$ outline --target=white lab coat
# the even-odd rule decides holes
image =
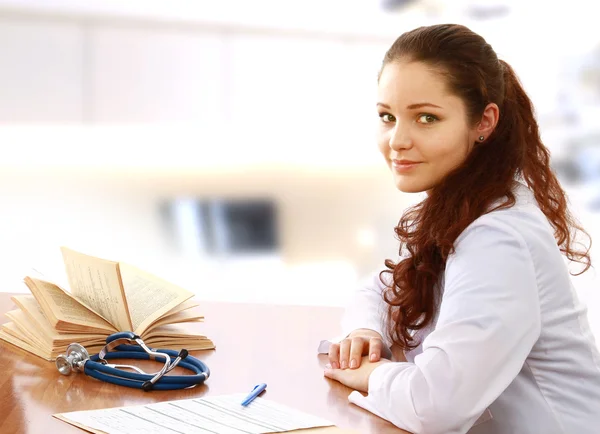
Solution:
[[[517,203],[513,208],[494,211],[477,219],[457,238],[455,253],[448,258],[441,285],[443,295],[435,325],[419,333],[425,337],[420,347],[406,354],[408,363],[385,363],[374,370],[370,377],[367,397],[356,391],[350,394],[349,401],[411,432],[425,434],[600,434],[600,357],[587,321],[586,310],[578,301],[564,259],[556,245],[552,229],[528,188],[520,184],[516,191]],[[344,335],[358,328],[371,328],[386,336],[384,322],[386,306],[381,297],[382,286],[376,272],[370,283],[359,288],[346,312],[342,323]]]

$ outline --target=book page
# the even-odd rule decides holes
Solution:
[[[191,432],[211,434],[262,434],[284,432],[321,427],[334,427],[332,422],[259,397],[255,398],[248,406],[240,405],[247,394],[235,394],[202,398],[162,402],[152,404],[106,409],[55,414],[54,417],[95,432],[101,431],[111,434],[140,434],[163,433],[167,427],[170,431],[184,433]],[[331,433],[344,432],[332,429]]]
[[[49,361],[53,359],[50,353],[39,348],[26,341],[26,338],[19,333],[18,330],[11,330],[11,327],[16,327],[11,323],[6,323],[1,326],[0,333],[0,339],[9,343],[24,350],[40,357]]]
[[[25,282],[36,298],[41,297],[45,303],[40,302],[40,306],[44,304],[52,311],[52,316],[57,322],[53,324],[53,328],[57,326],[58,322],[62,322],[74,325],[71,329],[80,327],[84,331],[88,331],[92,330],[100,332],[105,331],[111,332],[115,331],[115,327],[101,317],[89,310],[84,306],[70,294],[53,283],[38,279],[26,277]]]
[[[167,312],[162,316],[167,316],[173,314],[200,306],[200,302],[193,300],[188,300],[176,306],[172,309]]]
[[[214,349],[215,345],[210,339],[201,333],[195,330],[189,330],[189,328],[178,324],[168,324],[149,329],[141,336],[148,345],[155,348],[161,348],[174,349],[178,350],[184,348],[188,350],[201,350]]]
[[[31,329],[36,331],[40,335],[56,344],[68,343],[93,340],[98,340],[98,338],[106,338],[107,332],[95,333],[62,333],[54,329],[52,325],[45,316],[37,300],[32,295],[15,295],[10,298],[20,309],[28,319],[28,324],[31,324]],[[113,333],[114,329],[107,333]],[[24,327],[27,323],[22,323]]]
[[[121,263],[120,267],[124,290],[127,298],[134,333],[141,335],[154,322],[175,307],[192,297],[194,294],[188,291],[162,279],[128,264]]]
[[[133,331],[128,311],[126,298],[123,289],[119,267],[119,263],[83,254],[61,246],[61,249],[72,294],[114,325],[120,331]]]
[[[204,317],[197,312],[188,310],[163,317],[160,318],[156,321],[146,328],[145,333],[146,333],[156,327],[171,324],[177,324],[193,322],[203,322]]]
[[[189,328],[181,324],[166,324],[155,327],[146,330],[141,336],[144,339],[159,337],[164,338],[185,338],[189,337],[194,338],[202,335],[195,331],[191,333]]]
[[[58,331],[55,330],[50,322],[46,317],[42,309],[36,299],[31,295],[16,295],[11,297],[11,299],[15,304],[30,320],[34,328],[39,330],[39,333],[45,336],[58,335]]]
[[[18,309],[7,312],[5,315],[18,329],[20,334],[26,338],[28,342],[37,347],[47,349],[48,347],[48,339],[43,336],[36,333],[34,328],[23,311]]]

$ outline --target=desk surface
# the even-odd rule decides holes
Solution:
[[[256,383],[267,382],[268,388],[264,397],[332,421],[339,427],[357,430],[361,433],[394,434],[406,433],[387,422],[349,403],[347,397],[352,390],[322,376],[327,357],[315,353],[321,338],[337,335],[341,309],[326,307],[283,306],[205,302],[200,306],[206,322],[197,326],[215,342],[217,349],[192,354],[206,362],[211,370],[211,376],[205,385],[191,390],[146,392],[99,382],[80,373],[64,376],[58,373],[53,362],[47,362],[0,340],[0,433],[24,433],[57,432],[64,434],[84,432],[52,417],[55,413],[149,403],[170,400],[235,393],[248,392]],[[9,294],[0,293],[0,323],[6,322],[5,312],[14,308]]]

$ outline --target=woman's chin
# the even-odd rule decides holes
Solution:
[[[406,182],[405,180],[395,179],[395,185],[398,190],[404,193],[420,193],[429,190],[431,187],[425,183],[411,182]]]

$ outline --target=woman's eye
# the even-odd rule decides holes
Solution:
[[[386,123],[393,122],[395,121],[395,117],[390,114],[386,113],[383,113],[379,115],[382,121]]]
[[[438,120],[439,119],[435,116],[430,114],[421,114],[420,116],[419,114],[418,121],[419,123],[428,124],[432,123]]]

